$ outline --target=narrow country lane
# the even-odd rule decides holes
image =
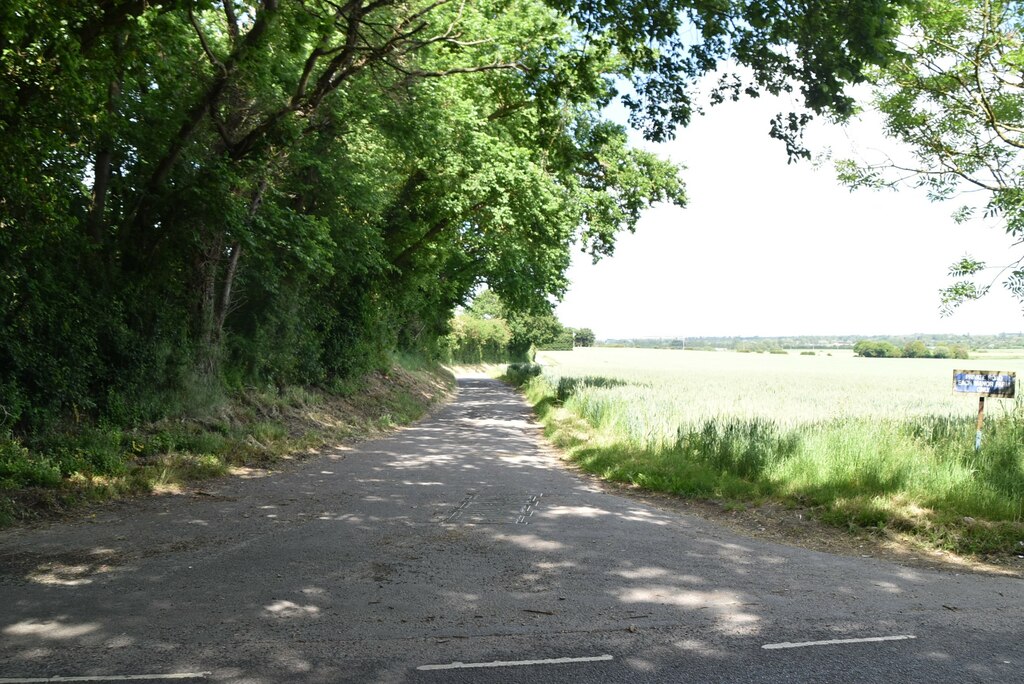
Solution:
[[[839,557],[747,539],[702,520],[661,511],[602,491],[562,468],[544,446],[529,409],[517,395],[494,380],[462,378],[457,399],[432,417],[385,439],[330,452],[270,477],[216,480],[192,495],[155,497],[103,508],[87,520],[0,532],[0,683],[79,677],[79,681],[298,682],[1024,682],[1024,581],[910,569],[876,560]]]

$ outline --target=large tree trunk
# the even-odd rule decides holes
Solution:
[[[117,102],[123,89],[123,72],[119,64],[108,85],[105,109],[106,119],[105,123],[106,129],[100,136],[95,155],[93,173],[94,177],[92,199],[88,219],[88,228],[91,239],[98,246],[102,246],[104,242],[105,212],[109,188],[113,171],[114,145],[114,138],[110,131],[111,121],[115,116]],[[120,61],[125,40],[123,33],[114,39],[114,52]]]
[[[198,341],[199,345],[198,364],[200,372],[207,377],[215,377],[220,372],[220,362],[223,356],[223,340],[225,323],[234,306],[235,283],[242,251],[242,244],[237,238],[229,245],[225,246],[227,238],[223,233],[208,242],[196,264]],[[262,203],[269,181],[264,177],[254,190],[249,204],[245,230],[250,228]]]
[[[217,302],[217,281],[222,259],[223,245],[222,237],[211,241],[200,253],[195,263],[195,278],[197,299],[196,305],[197,361],[198,370],[204,377],[213,378],[219,374],[221,354],[221,336],[218,327]]]

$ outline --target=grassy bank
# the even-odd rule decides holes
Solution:
[[[559,357],[562,364],[537,376],[522,373],[512,379],[522,385],[545,425],[548,436],[584,469],[610,480],[690,497],[722,499],[742,505],[772,500],[810,510],[823,520],[837,525],[892,530],[908,533],[930,545],[963,553],[1024,553],[1024,420],[1014,408],[994,410],[986,423],[984,444],[980,454],[974,451],[975,422],[972,415],[913,413],[872,415],[859,407],[805,420],[785,411],[784,400],[762,397],[762,413],[753,415],[722,410],[716,416],[683,407],[687,395],[669,381],[655,382],[606,366],[604,375],[572,375],[569,358]],[[835,380],[826,386],[829,393],[839,392]],[[744,396],[744,402],[757,403],[757,397]],[[705,394],[715,394],[715,389],[705,384]]]
[[[300,458],[325,445],[367,438],[422,417],[432,405],[443,399],[453,384],[450,376],[439,367],[406,361],[387,372],[370,374],[340,395],[302,387],[248,389],[225,396],[205,397],[193,407],[156,422],[129,428],[106,425],[69,425],[65,429],[25,443],[8,434],[0,434],[0,525],[57,513],[86,503],[153,492],[174,491],[189,482],[226,474],[237,468],[270,467],[283,460]]]

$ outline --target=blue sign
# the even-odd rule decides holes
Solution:
[[[1015,373],[1011,372],[993,371],[954,370],[953,388],[955,392],[972,393],[987,396],[993,396],[1007,398],[1013,398],[1015,394]]]

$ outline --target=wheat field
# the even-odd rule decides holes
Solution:
[[[799,351],[780,354],[614,348],[580,348],[570,352],[540,352],[537,361],[543,365],[545,375],[556,383],[563,377],[598,377],[624,383],[578,396],[577,401],[614,403],[631,415],[644,434],[673,438],[679,425],[700,423],[712,418],[767,419],[788,427],[846,418],[901,419],[922,416],[975,416],[978,408],[977,396],[952,392],[952,376],[955,369],[1001,370],[1024,374],[1024,359],[990,358],[968,360],[860,358],[848,350],[816,351],[814,356],[801,355]],[[996,416],[1015,410],[1016,400],[989,399],[985,410]]]
[[[543,352],[537,357],[542,373],[528,381],[525,390],[535,405],[557,410],[542,412],[550,435],[585,468],[607,478],[686,495],[739,499],[777,498],[817,507],[836,522],[906,529],[938,539],[940,544],[958,550],[1008,551],[1024,538],[1024,401],[987,398],[984,439],[980,453],[974,447],[978,396],[952,392],[954,369],[1024,372],[1024,359],[993,352],[970,360],[857,358],[848,350],[777,354],[584,347],[570,352]],[[984,525],[964,526],[959,520],[986,520]]]

